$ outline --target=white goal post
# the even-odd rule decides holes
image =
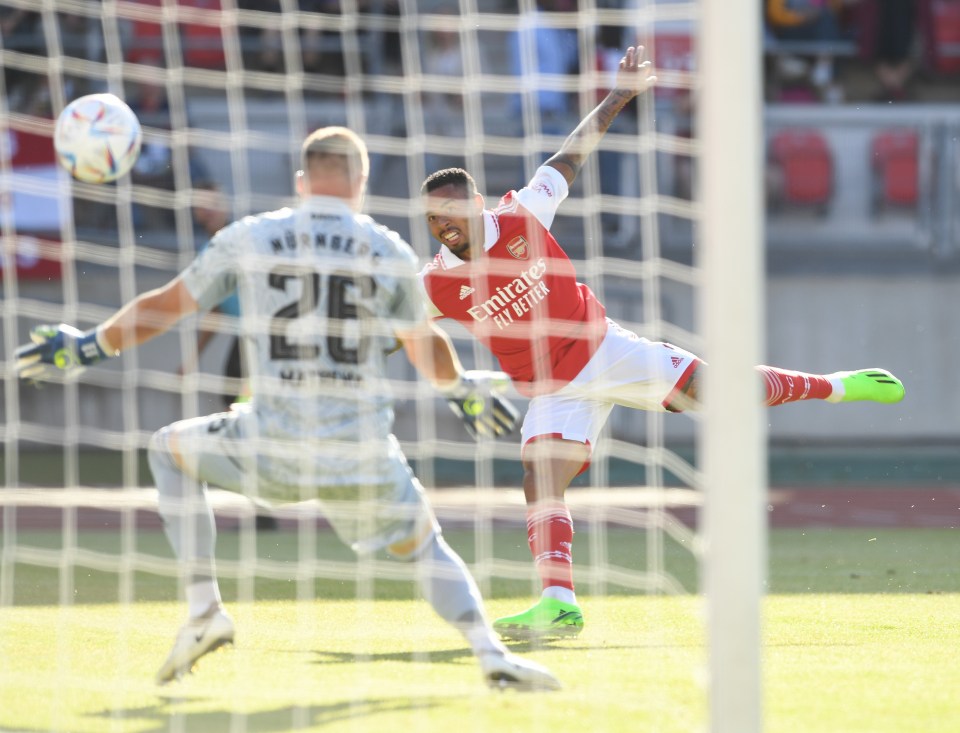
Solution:
[[[766,564],[766,433],[752,368],[763,359],[764,293],[761,78],[760,16],[756,3],[701,0],[697,105],[702,214],[699,225],[700,264],[703,280],[700,314],[709,367],[706,373],[703,422],[701,431],[702,489],[705,495],[702,522],[704,545],[703,573],[710,651],[710,728],[713,733],[757,733],[761,730],[760,615]]]

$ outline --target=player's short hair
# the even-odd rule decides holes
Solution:
[[[435,172],[427,177],[421,186],[420,192],[421,196],[426,195],[433,191],[446,185],[451,184],[464,188],[467,192],[468,198],[477,194],[477,188],[476,183],[472,176],[465,170],[461,168],[447,168]]]
[[[301,148],[301,167],[305,172],[309,172],[311,163],[338,164],[344,167],[350,179],[354,180],[359,176],[367,177],[369,173],[369,158],[365,142],[354,132],[346,127],[330,126],[315,130],[304,141]]]

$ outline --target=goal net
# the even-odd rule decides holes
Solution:
[[[0,0],[0,223],[2,227],[3,353],[0,585],[0,657],[18,662],[0,666],[0,728],[48,730],[287,730],[347,721],[353,731],[397,721],[398,725],[548,728],[584,713],[597,730],[759,730],[757,611],[763,552],[760,512],[764,447],[747,370],[759,359],[759,194],[756,17],[713,0],[457,0]],[[363,136],[372,158],[364,211],[408,240],[423,263],[436,253],[419,204],[419,184],[435,169],[460,165],[472,173],[489,204],[524,184],[609,88],[623,48],[639,41],[657,67],[658,87],[619,115],[561,206],[552,231],[614,320],[643,336],[679,345],[710,360],[715,398],[697,415],[673,416],[616,408],[593,452],[590,469],[566,493],[575,524],[575,579],[588,626],[579,638],[555,644],[523,644],[516,650],[553,668],[567,692],[506,701],[485,694],[463,641],[416,599],[413,568],[382,556],[356,557],[339,543],[313,502],[273,507],[209,487],[219,529],[217,571],[238,627],[237,649],[203,662],[199,672],[161,695],[152,680],[182,620],[184,582],[162,534],[145,454],[153,432],[175,421],[220,411],[246,388],[240,372],[227,366],[243,323],[225,309],[182,321],[168,334],[76,376],[37,387],[17,380],[11,356],[37,323],[98,324],[137,294],[164,284],[189,263],[217,226],[294,202],[300,142],[315,127],[344,124]],[[429,385],[419,380],[401,352],[391,357],[389,376],[397,402],[395,432],[449,539],[477,579],[491,618],[525,609],[541,591],[526,542],[518,437],[474,442]],[[51,139],[55,117],[71,98],[110,91],[128,101],[144,125],[143,150],[131,175],[110,186],[73,182],[55,163]],[[444,321],[466,368],[498,368],[490,352]]]

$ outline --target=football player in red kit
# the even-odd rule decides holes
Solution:
[[[573,265],[550,231],[554,216],[586,157],[593,151],[617,114],[635,97],[650,88],[656,80],[641,47],[629,47],[621,60],[614,88],[578,126],[521,190],[508,192],[492,210],[486,209],[472,177],[461,168],[444,169],[429,176],[421,188],[430,233],[441,245],[439,252],[420,274],[434,316],[456,319],[493,352],[521,395],[531,398],[522,429],[523,486],[527,503],[528,542],[544,587],[540,601],[523,613],[496,620],[493,627],[508,639],[574,635],[583,628],[583,615],[575,597],[572,576],[573,524],[563,496],[568,485],[589,463],[591,449],[615,404],[638,409],[676,412],[696,405],[699,376],[706,367],[697,356],[671,344],[647,341],[607,318],[602,304],[585,284],[578,282]],[[758,392],[769,406],[802,400],[899,402],[905,394],[901,382],[883,368],[817,375],[759,365]]]

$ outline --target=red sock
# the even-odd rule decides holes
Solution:
[[[571,516],[567,507],[561,500],[550,504],[539,503],[537,507],[528,509],[527,516],[528,543],[544,588],[559,586],[573,590],[572,569],[572,541],[574,533]]]
[[[757,366],[757,370],[764,378],[766,393],[764,402],[765,406],[775,406],[808,399],[825,399],[832,394],[833,389],[829,380],[823,376],[766,366]]]

